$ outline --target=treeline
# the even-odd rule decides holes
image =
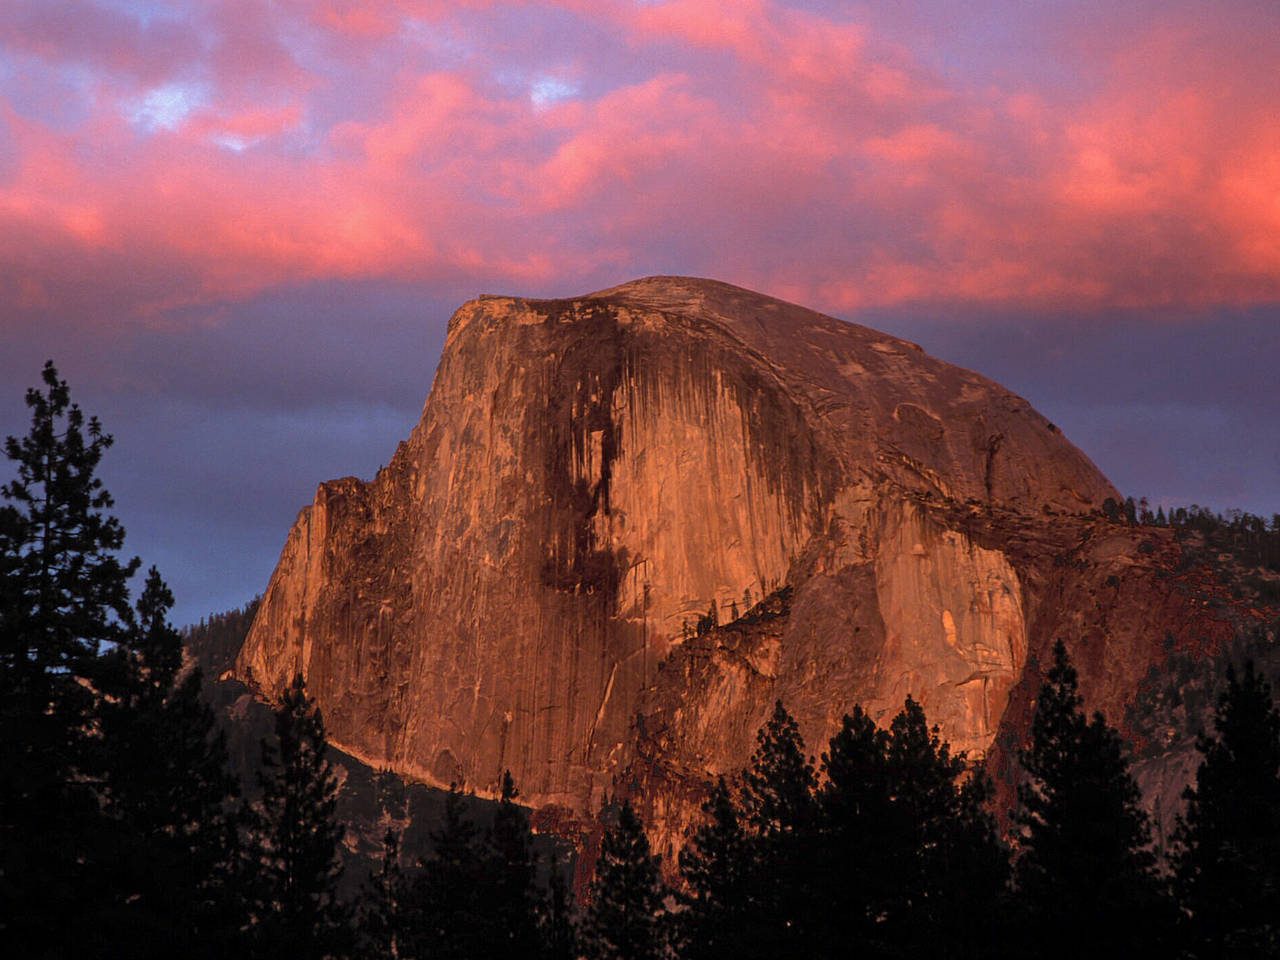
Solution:
[[[672,958],[881,957],[1276,956],[1280,941],[1280,720],[1269,687],[1251,666],[1228,674],[1168,861],[1157,861],[1122,741],[1100,715],[1086,716],[1066,649],[1060,642],[1036,703],[1009,837],[997,828],[989,779],[948,748],[912,698],[885,729],[856,707],[815,761],[781,702],[760,734],[748,769],[710,785],[705,816],[678,859],[678,883],[670,887],[630,803],[610,804],[592,886],[576,909],[561,865],[534,857],[528,816],[508,775],[493,822],[482,829],[464,814],[462,794],[453,790],[427,856],[404,863],[396,833],[387,832],[382,863],[353,898],[339,896],[344,827],[335,818],[337,788],[320,714],[297,678],[275,710],[275,732],[264,741],[258,800],[245,802],[209,708],[200,701],[200,670],[184,668],[181,638],[166,619],[173,598],[154,569],[135,602],[128,587],[138,561],[119,562],[123,533],[95,471],[111,438],[70,403],[66,385],[48,365],[42,391],[29,391],[32,431],[5,444],[15,475],[0,491],[0,940],[24,957],[453,958]]]
[[[1127,497],[1122,503],[1107,497],[1101,508],[1102,515],[1112,522],[1172,528],[1177,531],[1191,531],[1201,534],[1215,549],[1233,551],[1245,566],[1260,566],[1268,570],[1280,572],[1280,514],[1273,515],[1269,521],[1264,517],[1237,510],[1220,513],[1199,505],[1171,508],[1167,513],[1161,505],[1153,513],[1146,498]]]
[[[1140,757],[1152,757],[1171,750],[1188,750],[1212,726],[1214,706],[1229,673],[1241,673],[1252,663],[1256,672],[1269,677],[1280,677],[1280,618],[1267,625],[1239,629],[1214,653],[1193,649],[1176,650],[1172,633],[1166,633],[1164,645],[1165,656],[1152,665],[1125,707],[1125,729],[1135,738]]]
[[[181,639],[167,619],[174,598],[153,567],[135,603],[128,585],[140,562],[117,559],[125,536],[95,471],[112,438],[71,403],[67,386],[50,363],[43,372],[44,389],[26,394],[32,417],[30,433],[5,443],[12,478],[0,488],[0,935],[12,955],[32,957],[121,957],[226,956],[243,950],[249,931],[264,944],[287,915],[284,905],[293,894],[267,880],[279,859],[288,825],[269,804],[243,805],[210,709],[200,700],[200,672],[184,669]],[[270,763],[262,780],[268,795],[282,789],[294,748],[287,733],[263,748]],[[282,723],[293,717],[286,702]]]
[[[613,883],[606,901],[631,904],[630,916],[653,917],[655,903],[674,905],[628,942],[643,946],[617,950],[620,941],[597,926],[594,957],[766,958],[787,956],[944,957],[1275,957],[1280,945],[1280,720],[1269,687],[1250,667],[1229,675],[1215,714],[1215,733],[1200,739],[1203,761],[1166,861],[1158,862],[1122,741],[1101,715],[1086,716],[1066,648],[1059,642],[1046,682],[1039,691],[1028,745],[1019,754],[1022,776],[1011,836],[1002,839],[989,810],[990,783],[949,751],[911,698],[885,731],[855,708],[816,765],[780,702],[760,735],[751,766],[731,783],[720,779],[704,809],[707,819],[680,857],[681,889],[665,891],[635,818],[623,818],[609,836],[596,887]]]
[[[406,870],[389,835],[386,859],[364,911],[377,919],[374,956],[427,957],[547,956],[634,960],[859,956],[877,958],[1275,957],[1280,943],[1280,721],[1270,687],[1251,667],[1229,672],[1214,715],[1214,733],[1201,738],[1202,764],[1165,860],[1157,859],[1123,742],[1101,715],[1086,716],[1066,647],[1060,643],[1038,696],[1028,744],[1018,755],[1023,774],[1010,837],[1002,837],[990,809],[991,783],[962,756],[953,756],[911,697],[886,730],[855,707],[818,761],[808,756],[796,723],[779,702],[759,735],[748,769],[712,784],[701,823],[679,856],[677,884],[669,886],[631,803],[611,804],[594,877],[582,910],[572,910],[562,876],[553,870],[551,894],[536,895],[526,827],[509,778],[504,782],[504,814],[486,837],[455,814],[436,836],[433,856]]]
[[[185,627],[181,632],[183,644],[194,656],[203,672],[216,679],[229,670],[233,669],[235,660],[251,627],[261,601],[260,595],[242,607],[204,617],[196,624]]]

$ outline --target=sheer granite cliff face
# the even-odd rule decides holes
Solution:
[[[676,846],[707,774],[740,767],[774,697],[784,698],[817,748],[855,701],[887,719],[911,692],[956,748],[986,753],[1023,686],[1029,657],[1049,643],[1070,578],[1052,562],[1091,522],[1080,517],[1117,493],[1086,458],[1026,402],[977,374],[938,361],[909,343],[725,284],[684,278],[651,278],[569,301],[483,297],[457,310],[420,424],[375,480],[331,480],[298,516],[237,664],[237,674],[269,695],[303,672],[338,746],[367,762],[444,786],[454,781],[491,794],[508,767],[530,804],[590,816],[607,792],[642,791],[665,848]],[[685,634],[713,604],[722,627],[697,638]]]

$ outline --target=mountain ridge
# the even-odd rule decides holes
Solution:
[[[455,311],[422,420],[374,481],[330,480],[298,517],[236,666],[236,674],[269,696],[300,670],[323,708],[333,740],[355,756],[442,787],[457,781],[485,795],[509,767],[532,804],[588,819],[608,794],[648,789],[677,770],[670,809],[652,818],[668,849],[678,846],[706,777],[737,768],[775,697],[787,698],[810,744],[820,744],[853,702],[890,716],[911,692],[955,748],[996,757],[1006,717],[1024,715],[1033,664],[1063,627],[1092,638],[1098,625],[1063,608],[1066,594],[1130,611],[1120,597],[1098,600],[1099,583],[1135,566],[1125,554],[1078,557],[1088,575],[1071,579],[1059,561],[1096,536],[1103,501],[1120,496],[1093,464],[1023,399],[979,375],[931,357],[914,344],[720,282],[659,276],[561,301],[482,296]],[[791,599],[769,633],[730,650],[724,629],[689,644],[690,624],[727,621],[785,586]],[[1109,703],[1161,653],[1127,611],[1122,634],[1096,644],[1123,652],[1124,665],[1096,687]],[[1081,675],[1106,674],[1088,654]],[[1154,596],[1166,594],[1139,557]]]

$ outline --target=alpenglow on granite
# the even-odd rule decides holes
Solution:
[[[528,803],[588,818],[607,795],[653,791],[645,808],[664,850],[678,844],[706,777],[742,766],[776,697],[791,708],[816,754],[854,702],[887,721],[911,693],[956,749],[986,755],[1004,718],[1028,710],[1024,669],[1063,627],[1097,632],[1097,624],[1065,608],[1074,590],[1095,601],[1092,585],[1113,568],[1104,556],[1085,573],[1062,569],[1061,556],[1087,540],[1102,501],[1119,495],[1088,459],[1027,402],[984,377],[933,358],[911,343],[725,283],[658,276],[569,300],[481,296],[455,312],[421,421],[375,479],[324,482],[292,528],[235,671],[269,696],[302,671],[336,745],[363,760],[435,784],[493,794],[509,768]],[[1153,663],[1142,617],[1117,596],[1105,643],[1127,652],[1117,681],[1101,647],[1080,656],[1082,676],[1102,704],[1118,710],[1126,683]]]

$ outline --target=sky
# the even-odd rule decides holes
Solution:
[[[0,435],[26,432],[23,393],[50,357],[117,441],[101,465],[133,553],[158,566],[177,594],[176,623],[239,605],[263,590],[296,513],[326,478],[374,475],[419,418],[453,308],[481,293],[568,297],[651,274],[697,275],[732,282],[893,333],[1009,386],[1056,423],[1126,493],[1160,502],[1280,513],[1280,9],[1274,0],[965,0],[882,3],[763,0],[5,0],[0,6]]]

